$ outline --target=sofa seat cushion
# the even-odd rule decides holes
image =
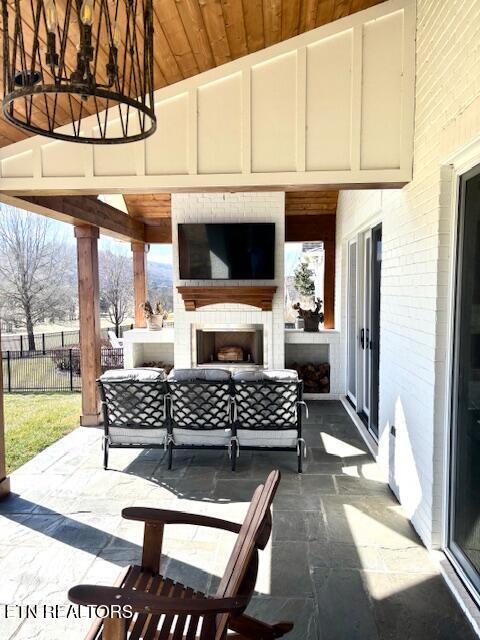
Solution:
[[[105,371],[99,379],[102,382],[109,382],[133,380],[136,381],[166,381],[166,374],[164,369],[160,368],[135,368],[131,369],[116,369]]]
[[[298,381],[298,374],[296,370],[290,369],[280,369],[278,370],[250,370],[238,371],[232,376],[234,381],[239,382],[243,381],[248,382],[275,381]]]
[[[128,428],[111,426],[108,431],[109,435],[109,441],[111,444],[134,445],[146,446],[151,445],[163,445],[165,442],[167,432],[166,428],[152,428],[148,429],[135,427],[136,428]]]
[[[200,430],[196,429],[180,429],[176,428],[173,433],[175,445],[215,446],[228,446],[231,436],[231,429],[214,429],[210,430],[204,429]]]
[[[244,446],[261,447],[269,448],[270,447],[296,447],[297,443],[298,434],[296,429],[271,430],[259,429],[240,429],[237,429],[237,435],[240,447]]]
[[[231,373],[227,370],[219,368],[202,368],[180,369],[176,368],[171,371],[168,377],[169,381],[183,382],[194,381],[226,382],[231,379]]]

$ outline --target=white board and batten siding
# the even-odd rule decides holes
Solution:
[[[53,141],[39,136],[8,146],[0,151],[0,191],[50,190],[130,191],[219,187],[256,187],[264,185],[308,185],[403,184],[412,178],[415,36],[415,0],[391,0],[381,4],[157,91],[154,96],[159,127],[152,137],[127,147],[93,146]],[[83,122],[85,134],[95,133],[96,118],[92,115]]]

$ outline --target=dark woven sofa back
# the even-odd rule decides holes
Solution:
[[[231,377],[229,371],[212,369],[175,369],[168,375],[168,384],[170,396],[172,423],[173,430],[178,429],[206,430],[215,429],[228,429],[231,425]]]
[[[302,384],[294,372],[247,372],[239,372],[233,376],[233,381],[236,409],[236,429],[269,429],[273,430],[288,429],[295,429],[297,425],[297,401],[301,399],[302,391]]]
[[[134,370],[119,370],[115,372],[106,372],[98,381],[101,396],[104,403],[104,417],[108,426],[128,428],[164,428],[167,415],[165,401],[167,392],[166,377],[163,370],[145,369],[136,369]]]

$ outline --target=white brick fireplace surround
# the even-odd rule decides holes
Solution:
[[[175,333],[174,361],[176,367],[191,367],[194,342],[193,330],[203,325],[213,326],[240,325],[264,325],[264,334],[266,365],[270,368],[283,368],[284,364],[284,220],[285,198],[283,192],[241,192],[237,193],[206,193],[172,194],[172,222]],[[235,281],[195,281],[179,279],[178,254],[178,223],[210,223],[213,222],[275,222],[275,280]],[[248,305],[226,303],[206,306],[198,311],[186,311],[183,300],[177,291],[176,286],[223,286],[240,284],[249,286],[276,285],[277,289],[273,300],[272,311],[262,311]]]

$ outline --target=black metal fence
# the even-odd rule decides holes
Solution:
[[[36,351],[16,351],[8,350],[2,352],[3,382],[4,392],[43,392],[66,391],[79,391],[81,387],[81,375],[80,356],[78,348],[60,348],[55,349]],[[102,371],[109,369],[123,368],[123,349],[102,348],[101,355],[101,365]]]
[[[49,350],[67,347],[79,344],[79,330],[73,330],[71,331],[65,331],[50,333],[43,333],[35,334],[34,338],[35,342],[35,350],[44,354]],[[29,346],[28,335],[24,334],[6,335],[2,335],[2,350],[22,353],[29,352]],[[119,326],[119,338],[123,337],[124,332],[133,329],[133,324]],[[114,327],[109,327],[101,329],[101,339],[107,341],[108,339],[108,331],[114,331]]]

